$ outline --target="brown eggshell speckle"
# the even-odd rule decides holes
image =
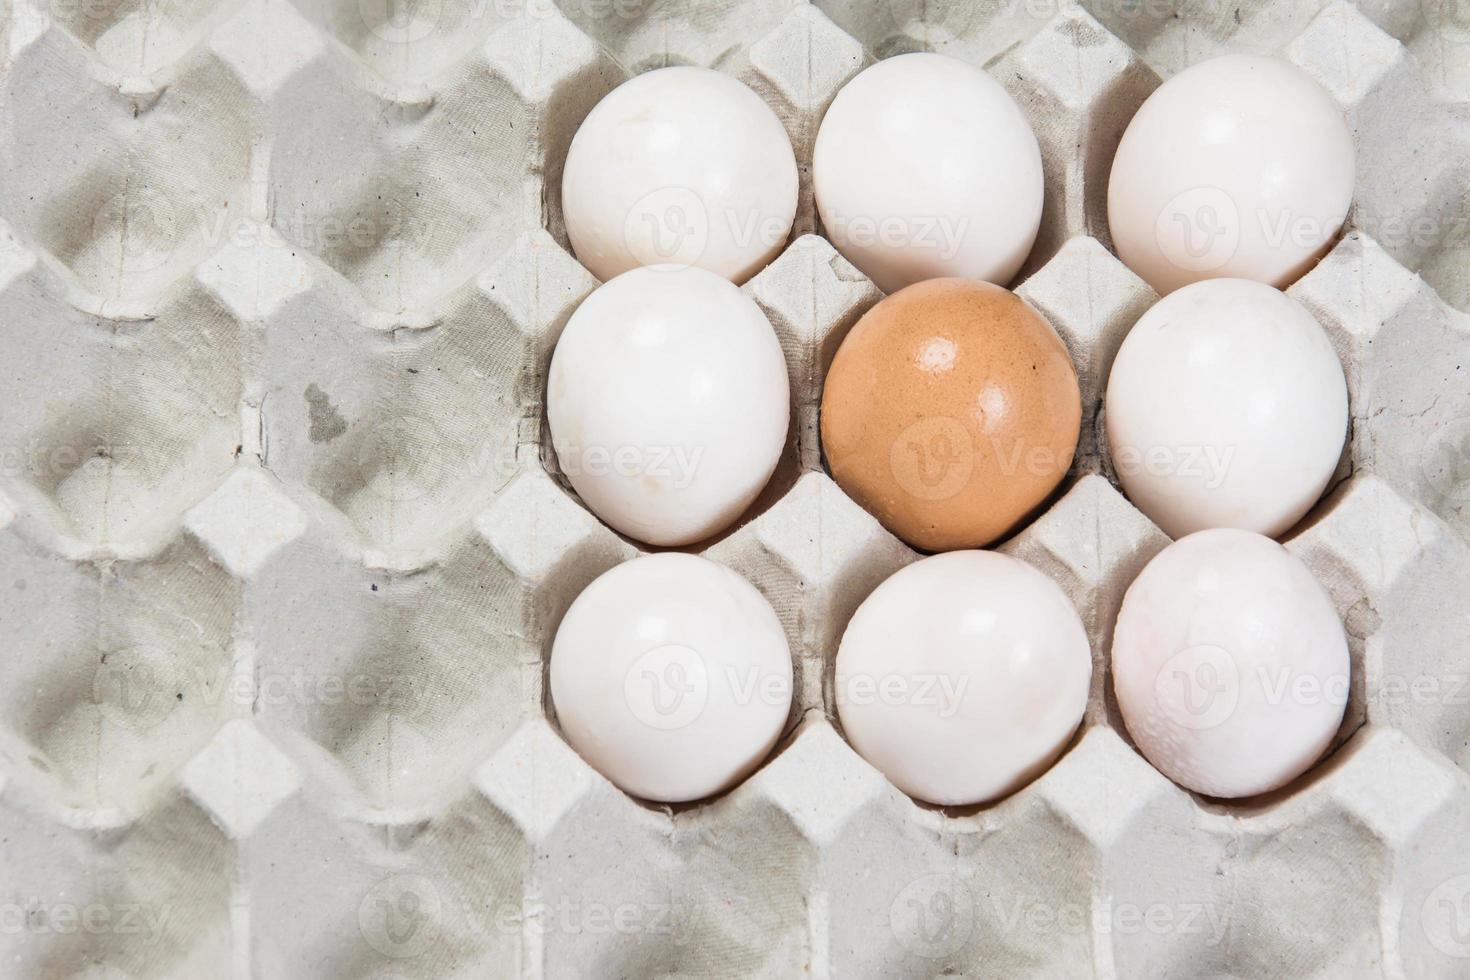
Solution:
[[[1012,531],[1057,488],[1071,464],[1078,440],[1081,411],[1077,374],[1064,344],[1047,322],[1012,292],[991,284],[961,279],[934,279],[904,288],[875,305],[854,327],[837,352],[827,378],[822,402],[821,433],[828,464],[837,483],[893,533],[919,549],[936,551],[983,547]]]

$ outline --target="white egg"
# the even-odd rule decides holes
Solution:
[[[1023,562],[991,551],[957,551],[925,558],[893,574],[862,603],[843,634],[836,660],[834,691],[844,732],[856,751],[907,795],[940,805],[963,805],[991,801],[1015,791],[1049,767],[1073,736],[1086,708],[1092,667],[1088,637],[1071,602],[1055,581]]]
[[[1269,285],[1241,279],[1215,279],[1189,285],[1160,300],[1131,329],[1114,360],[1106,396],[1106,426],[1114,470],[1131,501],[1172,538],[1210,527],[1234,527],[1275,537],[1293,526],[1319,499],[1339,461],[1347,430],[1348,398],[1341,363],[1321,326],[1299,303]]]
[[[790,234],[797,206],[798,178],[794,154],[783,124],[761,98],[737,80],[714,70],[684,66],[656,70],[631,78],[603,98],[582,123],[570,145],[562,182],[562,203],[567,232],[576,256],[602,281],[636,267],[655,264],[695,265],[740,284],[758,272],[777,255]]]
[[[822,121],[814,147],[813,174],[816,201],[826,234],[839,251],[886,293],[931,277],[958,277],[1005,284],[1015,276],[1035,242],[1042,210],[1043,178],[1040,150],[1026,118],[1004,89],[984,71],[946,56],[913,52],[881,61],[856,76],[839,91]]]
[[[1162,295],[1191,282],[1217,277],[1247,278],[1284,288],[1307,271],[1326,250],[1343,224],[1351,202],[1355,172],[1353,139],[1340,107],[1314,79],[1286,60],[1237,53],[1202,62],[1169,79],[1144,102],[1125,131],[1114,158],[1108,191],[1109,226],[1118,257]]]
[[[729,527],[766,486],[785,447],[790,400],[785,357],[770,323],[755,302],[728,281],[698,267],[653,266],[632,270],[597,288],[573,313],[559,340],[550,365],[547,408],[553,443],[561,468],[588,507],[613,528],[638,540],[661,547],[699,542]]]
[[[1341,724],[1348,695],[1350,663],[1345,633],[1331,598],[1302,562],[1271,539],[1246,531],[1213,528],[1176,541],[1152,559],[1126,592],[1115,628],[1111,669],[1120,712],[1137,747],[1159,771],[1184,787],[1211,797],[1249,797],[1282,787],[1308,769],[1323,754]]]
[[[594,580],[571,605],[558,629],[550,658],[551,695],[561,728],[571,745],[600,773],[632,795],[661,802],[691,801],[728,789],[753,771],[773,748],[790,712],[794,674],[785,634],[773,609],[757,590],[732,570],[709,560],[685,554],[673,553],[642,557],[617,566]]]

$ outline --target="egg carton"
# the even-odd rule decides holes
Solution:
[[[11,0],[0,32],[0,780],[0,977],[61,977],[1449,977],[1470,975],[1470,494],[1470,17],[1455,0],[1327,2],[715,0]],[[1047,180],[1042,232],[1017,287],[1067,341],[1081,379],[1085,428],[1074,471],[1042,515],[1001,549],[1038,565],[1069,592],[1093,641],[1094,673],[1086,719],[1064,758],[1027,788],[987,808],[936,810],[900,794],[846,745],[835,719],[831,661],[846,620],[880,580],[917,557],[843,494],[823,470],[817,425],[822,377],[846,330],[882,295],[819,235],[808,172],[823,111],[842,84],[876,58],[926,48],[983,65],[1013,94],[1037,131]],[[1190,795],[1153,770],[1129,742],[1108,682],[1110,632],[1125,586],[1168,539],[1121,496],[1099,435],[1104,382],[1122,336],[1157,297],[1110,252],[1104,194],[1113,149],[1141,100],[1181,67],[1225,51],[1280,53],[1317,78],[1347,110],[1360,151],[1355,206],[1340,242],[1291,292],[1318,317],[1344,361],[1353,426],[1335,486],[1287,540],[1333,595],[1348,632],[1355,680],[1333,753],[1284,792],[1231,806]],[[749,83],[787,125],[803,174],[797,229],[781,256],[744,287],[769,315],[788,357],[793,407],[790,446],[771,486],[738,527],[697,551],[746,575],[778,610],[795,660],[797,701],[783,742],[756,774],[720,799],[669,808],[632,800],[588,767],[559,736],[544,677],[558,619],[593,577],[640,552],[582,508],[557,471],[544,423],[543,382],[559,329],[597,282],[570,255],[559,205],[560,170],[575,127],[601,96],[633,73],[668,64],[708,65]]]

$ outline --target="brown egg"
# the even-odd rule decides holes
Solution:
[[[1063,342],[1044,319],[1012,292],[988,283],[950,278],[916,283],[885,298],[860,319],[839,347],[827,377],[822,405],[821,433],[831,473],[842,488],[895,534],[917,548],[934,551],[982,547],[1010,533],[1048,497],[1068,471],[1078,442],[1081,408],[1077,375]]]

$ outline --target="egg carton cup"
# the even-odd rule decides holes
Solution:
[[[1470,15],[1455,2],[1045,2],[504,0],[12,0],[0,28],[0,785],[0,976],[113,977],[1450,977],[1470,975],[1470,509]],[[836,726],[831,660],[851,612],[884,577],[918,557],[845,496],[824,471],[817,431],[822,378],[843,335],[882,294],[818,236],[808,169],[821,114],[842,84],[874,59],[925,48],[981,64],[1013,94],[1038,133],[1047,183],[1041,234],[1016,288],[1062,335],[1079,369],[1085,425],[1074,472],[1039,517],[1001,548],[1051,574],[1078,606],[1095,655],[1091,696],[1081,731],[1055,767],[1010,798],[985,808],[941,810],[909,800],[853,752]],[[1130,743],[1111,693],[1108,644],[1123,590],[1168,539],[1120,495],[1100,432],[1104,382],[1123,335],[1157,297],[1110,252],[1105,210],[1107,171],[1122,129],[1162,77],[1225,51],[1277,52],[1317,78],[1347,111],[1359,148],[1355,209],[1331,254],[1289,291],[1321,321],[1342,359],[1351,398],[1351,434],[1333,488],[1286,541],[1329,590],[1345,623],[1354,667],[1347,712],[1331,756],[1285,791],[1231,806],[1190,795],[1153,770]],[[778,259],[746,285],[781,337],[792,384],[791,445],[770,487],[738,527],[699,550],[752,580],[781,616],[796,666],[796,705],[778,750],[739,788],[702,804],[663,807],[632,800],[583,763],[558,734],[544,679],[552,636],[570,601],[598,574],[640,552],[582,508],[557,470],[544,421],[544,377],[559,330],[596,282],[570,255],[559,207],[560,170],[575,127],[601,96],[633,73],[668,64],[708,65],[741,78],[769,103],[789,130],[804,179],[796,231]]]

